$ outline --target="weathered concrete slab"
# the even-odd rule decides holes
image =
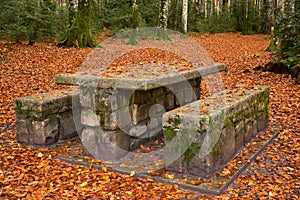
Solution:
[[[117,76],[108,77],[101,75],[101,69],[97,72],[91,72],[91,74],[60,74],[55,76],[55,82],[58,84],[79,85],[83,82],[91,81],[97,83],[99,87],[104,88],[118,88],[134,90],[142,90],[142,91],[154,89],[162,86],[171,85],[177,83],[182,82],[216,73],[222,71],[228,70],[224,64],[217,64],[209,66],[205,66],[195,64],[194,69],[185,71],[177,72],[171,70],[167,72],[162,74],[158,74],[148,75],[144,77],[140,75],[141,78],[132,77],[125,73]],[[139,75],[139,72],[135,73]]]

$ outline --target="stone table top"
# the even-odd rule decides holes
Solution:
[[[97,87],[106,88],[116,88],[145,91],[157,88],[161,86],[169,85],[178,83],[201,77],[227,70],[226,66],[224,64],[204,65],[197,65],[193,64],[193,66],[187,70],[181,70],[182,66],[179,67],[175,64],[165,64],[155,65],[144,65],[134,66],[133,70],[129,72],[111,75],[103,72],[102,70],[80,72],[76,74],[59,74],[55,76],[55,81],[57,84],[76,85],[80,85],[86,82],[93,82]]]

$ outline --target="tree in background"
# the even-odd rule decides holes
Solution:
[[[183,32],[186,34],[188,30],[188,0],[183,0],[182,13],[182,18]]]
[[[137,2],[138,1],[134,0],[132,2],[132,8],[133,12],[132,17],[133,24],[133,28],[131,32],[129,44],[135,45],[136,43],[137,45],[137,34],[139,23],[139,15]]]
[[[277,62],[281,63],[285,66],[289,68],[293,76],[297,78],[297,83],[300,84],[300,9],[296,9],[300,5],[296,3],[294,6],[294,9],[286,10],[284,14],[279,16],[275,24],[275,35],[279,40],[279,48],[276,54],[277,54],[278,58]]]
[[[95,40],[93,38],[91,30],[91,1],[93,0],[79,0],[78,3],[78,9],[75,14],[75,18],[70,20],[72,23],[69,28],[67,32],[63,38],[59,43],[59,45],[63,46],[72,47],[72,46],[79,47],[95,47],[97,44]]]
[[[158,26],[165,30],[167,28],[184,32],[188,31],[203,32],[216,32],[239,31],[245,34],[262,33],[270,33],[274,18],[279,13],[286,13],[290,10],[299,10],[300,1],[296,0],[195,0],[191,1],[183,0],[107,0],[78,0],[66,0],[0,0],[0,38],[8,40],[22,41],[27,40],[32,44],[36,41],[47,40],[52,40],[64,36],[60,44],[67,46],[94,46],[95,42],[92,38],[92,34],[98,34],[104,27],[111,30],[115,33],[124,30],[136,27],[136,21],[134,16],[138,16],[138,27],[154,27]],[[164,37],[168,39],[162,30],[158,38],[163,39]],[[138,9],[133,9],[133,4],[138,5]]]
[[[45,0],[41,1],[37,1],[37,5],[34,7],[37,8],[33,13],[31,20],[32,22],[29,29],[29,45],[33,45],[39,38],[48,38],[53,39],[55,38],[55,34],[53,22],[57,20],[55,20],[56,14],[55,15],[56,8],[56,4],[49,0]]]
[[[160,3],[161,7],[160,5],[159,21],[159,28],[167,29],[168,21],[169,1],[167,0],[161,0]]]
[[[175,30],[177,31],[180,30],[179,25],[180,27],[180,23],[178,23],[180,20],[179,15],[180,17],[180,12],[181,8],[180,10],[182,3],[181,5],[181,0],[172,0],[171,2],[169,16],[169,23],[168,21],[169,27],[170,27]]]
[[[170,40],[167,33],[168,22],[169,16],[168,17],[169,9],[169,1],[167,0],[161,0],[160,3],[159,21],[158,27],[159,27],[157,34],[157,39]]]
[[[108,28],[115,32],[117,32],[123,29],[131,28],[132,26],[132,0],[106,0],[108,1],[103,1],[100,3],[102,7],[102,13],[92,13],[99,15],[99,20],[103,20],[103,25]],[[140,5],[139,3],[136,4]]]
[[[57,29],[61,24],[57,19],[58,17],[56,3],[52,1],[48,0],[12,0],[8,1],[4,0],[0,0],[0,38],[8,40],[21,41],[28,40],[30,45],[34,45],[35,41],[40,41],[48,39],[53,40],[57,35]]]

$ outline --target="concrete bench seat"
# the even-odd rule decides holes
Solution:
[[[80,121],[80,114],[73,113],[74,106],[79,107],[79,90],[57,90],[51,92],[22,97],[15,99],[15,109],[17,117],[17,138],[18,142],[28,144],[26,145],[41,146],[45,146],[55,144],[57,141],[71,138],[78,135],[75,126],[74,120]],[[79,119],[74,119],[78,115]],[[81,127],[77,124],[77,128]]]
[[[267,128],[268,124],[268,113],[269,91],[269,87],[259,86],[249,87],[237,86],[235,88],[216,93],[209,97],[205,98],[168,112],[163,115],[163,126],[165,141],[165,161],[168,170],[187,173],[206,178],[212,177],[223,166],[248,142],[259,132]]]

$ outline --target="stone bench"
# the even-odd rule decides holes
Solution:
[[[17,138],[18,142],[28,144],[26,145],[41,146],[45,146],[53,144],[60,140],[68,139],[78,135],[76,130],[81,128],[80,123],[75,126],[74,120],[80,122],[80,113],[76,114],[76,108],[74,111],[74,107],[78,108],[80,107],[79,100],[79,90],[58,90],[51,92],[17,98],[15,100],[15,109],[17,117]],[[81,112],[79,108],[77,112]]]
[[[268,122],[268,111],[269,91],[268,87],[261,86],[247,87],[239,86],[232,89],[226,90],[215,94],[202,100],[191,103],[177,109],[167,112],[163,116],[163,127],[165,140],[165,161],[168,170],[179,172],[184,172],[206,178],[213,176],[223,166],[247,143],[259,132],[267,128]]]

